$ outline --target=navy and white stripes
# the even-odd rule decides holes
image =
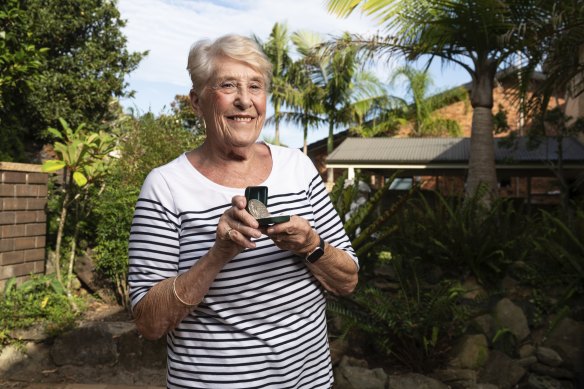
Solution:
[[[256,240],[256,248],[244,251],[227,264],[218,275],[201,304],[168,335],[168,364],[167,387],[172,388],[247,388],[330,388],[333,382],[326,328],[324,290],[305,265],[303,259],[280,249],[265,235]],[[244,189],[222,187],[204,178],[183,155],[168,164],[154,170],[145,181],[136,208],[130,239],[129,266],[130,299],[134,307],[151,287],[162,280],[188,270],[214,243],[218,218],[231,206],[231,198],[235,195],[243,195]],[[308,158],[298,151],[270,145],[273,161],[272,172],[264,184],[269,188],[268,208],[271,214],[294,214],[306,218],[329,244],[345,250],[356,260],[353,250],[318,173]]]

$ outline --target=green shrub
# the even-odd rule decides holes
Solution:
[[[127,292],[128,242],[134,209],[142,183],[151,170],[172,160],[182,153],[195,147],[203,141],[203,137],[182,127],[181,121],[171,116],[161,116],[157,118],[150,113],[139,118],[127,121],[121,128],[123,135],[119,138],[123,139],[121,157],[107,179],[105,187],[93,206],[95,218],[95,263],[98,274],[111,288],[121,304],[127,307],[128,299]]]
[[[83,301],[74,297],[75,304],[79,310],[75,311],[71,309],[71,301],[61,283],[52,275],[35,275],[18,286],[14,278],[9,280],[6,284],[0,300],[0,345],[10,344],[14,340],[11,336],[12,331],[18,329],[24,329],[39,323],[50,337],[65,331],[74,327],[84,308]]]

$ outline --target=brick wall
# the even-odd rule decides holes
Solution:
[[[30,274],[45,273],[46,216],[47,190],[48,175],[42,172],[40,165],[0,162],[0,288],[4,287],[6,281],[12,277],[17,277],[18,283],[26,280]]]

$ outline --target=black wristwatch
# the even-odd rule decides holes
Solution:
[[[305,258],[306,261],[310,263],[314,263],[315,262],[323,256],[324,252],[324,241],[321,236],[320,238],[319,236],[320,241],[318,246],[313,250],[310,253],[309,252]]]

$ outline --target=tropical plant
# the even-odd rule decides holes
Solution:
[[[574,214],[571,218],[559,217],[543,210],[541,211],[543,219],[541,225],[544,232],[532,240],[535,247],[534,253],[536,257],[541,255],[543,260],[538,261],[535,265],[548,282],[552,282],[556,286],[561,286],[564,291],[561,301],[563,305],[571,298],[581,297],[584,293],[584,209],[581,205],[576,207]]]
[[[512,262],[524,259],[528,254],[524,242],[530,239],[527,235],[531,232],[532,221],[518,210],[512,201],[497,200],[486,213],[480,205],[480,196],[464,201],[457,198],[448,199],[438,193],[426,191],[411,201],[400,215],[399,220],[400,229],[390,237],[388,244],[393,254],[406,258],[416,259],[423,263],[438,265],[448,273],[450,278],[464,277],[470,272],[481,284],[497,287],[505,275],[508,268]]]
[[[437,57],[445,62],[459,65],[470,74],[472,82],[470,101],[473,108],[469,169],[466,187],[466,198],[475,197],[481,187],[485,187],[483,201],[488,207],[498,195],[494,153],[492,108],[495,74],[502,66],[514,64],[516,58],[537,58],[545,32],[552,37],[556,33],[550,29],[541,29],[549,24],[554,15],[553,8],[559,1],[508,0],[504,1],[486,0],[469,1],[453,0],[430,0],[421,2],[416,0],[330,0],[326,3],[332,13],[342,16],[347,16],[360,6],[364,13],[377,16],[382,24],[386,25],[392,36],[382,37],[378,36],[368,39],[356,38],[366,50],[391,54],[403,55],[407,60],[417,60],[427,56],[429,63]]]
[[[461,132],[460,127],[455,120],[447,119],[438,116],[435,111],[446,103],[452,100],[451,94],[445,95],[438,94],[434,98],[430,98],[428,94],[432,81],[427,71],[422,71],[406,66],[395,70],[392,76],[392,84],[405,77],[406,83],[406,94],[411,100],[411,104],[402,103],[406,110],[405,117],[412,120],[412,130],[409,136],[420,137],[426,137],[446,135],[453,136],[460,136]],[[467,96],[466,91],[457,90],[459,98],[465,101]]]
[[[368,257],[372,257],[375,263],[376,258],[374,250],[385,243],[390,235],[396,232],[397,226],[391,221],[404,205],[408,198],[417,191],[418,187],[414,187],[403,195],[390,207],[386,209],[380,209],[381,200],[387,195],[389,187],[398,173],[397,172],[391,177],[371,195],[363,190],[363,185],[366,186],[364,177],[360,175],[351,180],[347,179],[346,172],[337,179],[330,193],[331,200],[342,221],[346,232],[350,239],[363,268],[369,265]]]
[[[72,208],[75,220],[73,234],[70,243],[70,256],[68,266],[67,290],[70,291],[74,261],[76,256],[77,240],[83,218],[88,213],[87,202],[90,191],[94,186],[99,186],[109,167],[111,160],[108,155],[115,149],[115,138],[104,131],[94,132],[84,130],[85,125],[81,124],[73,130],[64,119],[60,118],[62,132],[55,128],[49,128],[48,132],[59,141],[54,142],[54,149],[59,159],[45,161],[42,166],[44,172],[53,172],[64,169],[62,190],[64,192],[60,209],[59,225],[56,239],[54,259],[57,278],[62,283],[61,268],[61,245],[69,212]]]
[[[294,93],[293,89],[289,81],[289,69],[292,63],[292,60],[289,54],[289,44],[290,38],[285,24],[275,23],[268,39],[262,46],[265,53],[273,64],[270,97],[274,110],[273,122],[275,126],[274,143],[280,145],[280,132],[281,110],[282,106],[285,101],[290,99],[290,95]],[[255,41],[260,41],[257,37]]]
[[[350,297],[335,299],[329,302],[328,311],[343,318],[343,332],[340,336],[346,336],[354,330],[365,335],[366,342],[377,353],[396,360],[404,366],[416,372],[429,372],[443,364],[451,340],[462,333],[471,314],[470,309],[460,304],[460,299],[465,290],[454,282],[446,280],[436,285],[426,285],[419,280],[416,260],[396,258],[390,260],[388,264],[394,268],[399,282],[399,289],[394,294],[371,285],[362,286]]]

